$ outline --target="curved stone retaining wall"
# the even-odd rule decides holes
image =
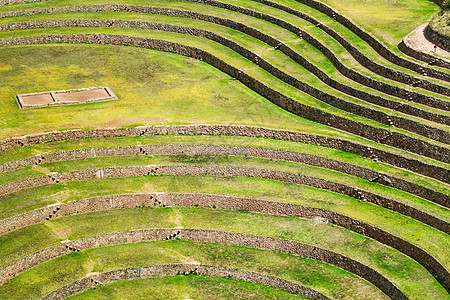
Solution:
[[[386,52],[390,54],[389,56],[395,57],[396,55],[384,46],[373,37],[359,28],[350,21],[339,15],[340,19],[345,19],[343,20],[337,20],[342,24],[348,28],[353,31],[352,28],[355,27],[359,29],[358,31],[354,33],[364,40],[367,39],[366,34],[369,38],[375,40],[372,42],[366,41],[369,45],[375,49],[379,54],[383,55],[382,53]],[[315,1],[307,0],[300,0],[302,1],[295,0],[309,6],[335,19],[338,14],[329,7],[321,3]],[[404,61],[401,66],[405,67],[403,64],[410,66],[410,64],[414,64],[414,71],[421,73],[426,72],[434,77],[442,79],[442,78],[436,76],[446,76],[447,74],[429,68],[425,68],[419,65],[403,59],[399,57],[396,58]],[[50,0],[5,0],[0,2],[0,6],[7,5],[12,5],[16,4],[37,2],[46,1],[52,1]],[[262,0],[253,0],[253,1],[265,4],[271,6],[279,8],[279,4],[270,1]],[[207,4],[215,1],[193,0],[195,1],[188,0],[184,0],[187,1]],[[442,5],[442,0],[429,0],[439,5]],[[346,26],[349,22],[352,26]],[[360,31],[364,33],[365,34],[360,34]],[[312,20],[311,16],[308,18]],[[391,62],[397,63],[396,61]]]
[[[10,138],[0,143],[0,151],[6,151],[14,149],[18,147],[22,147],[60,140],[69,140],[87,138],[95,138],[125,136],[177,135],[210,135],[243,136],[261,138],[265,138],[288,141],[304,143],[330,148],[352,153],[373,159],[415,172],[450,184],[450,172],[448,169],[428,164],[415,159],[408,158],[353,142],[336,138],[331,138],[323,136],[306,134],[280,130],[275,130],[261,127],[218,125],[180,125],[178,126],[166,126],[140,127],[129,129],[100,129],[85,131],[76,130],[40,133],[19,137]],[[27,158],[34,161],[35,163],[35,158]]]
[[[417,63],[410,61],[398,56],[390,50],[370,34],[362,29],[351,21],[323,3],[313,0],[294,0],[319,11],[334,19],[350,30],[367,43],[379,54],[391,62],[402,67],[406,68],[421,74],[425,73],[429,76],[446,81],[450,81],[450,74],[445,73],[428,67],[423,66]],[[404,73],[393,71],[393,74],[399,76],[399,81]],[[420,79],[416,79],[412,80],[415,82]],[[423,80],[421,84],[426,84]]]
[[[339,15],[329,7],[321,3],[311,0],[295,0],[313,8],[335,19],[339,16],[339,22],[351,30],[370,45],[372,47],[382,56],[388,54],[386,58],[394,63],[399,64],[404,67],[408,68],[420,73],[426,72],[432,76],[440,79],[447,78],[447,74],[433,69],[424,67],[409,61],[407,61],[397,56],[369,34],[358,27],[349,20],[344,17]],[[0,2],[0,6],[27,3],[47,1],[52,1],[50,0],[5,0]],[[253,1],[276,7],[277,4],[270,1],[262,0],[253,0]],[[197,0],[192,1],[190,0],[185,0],[192,2],[204,3],[206,4],[211,1]],[[441,6],[443,0],[429,0]],[[354,27],[359,30],[353,31]],[[450,79],[443,79],[448,81]]]
[[[450,144],[450,135],[447,131],[434,127],[400,116],[395,116],[361,105],[352,103],[317,89],[289,75],[258,56],[249,50],[230,40],[212,32],[204,30],[176,25],[137,21],[111,20],[77,19],[73,20],[31,21],[16,23],[11,23],[4,25],[0,25],[0,31],[7,30],[14,30],[53,27],[108,27],[131,28],[146,29],[173,32],[205,38],[216,42],[236,52],[251,61],[282,81],[332,106],[357,115],[391,126],[395,126],[444,143]],[[449,117],[442,116],[442,120],[450,121]]]
[[[283,150],[256,147],[234,146],[206,145],[146,145],[144,146],[132,146],[99,148],[81,149],[56,152],[48,154],[44,154],[0,164],[0,173],[7,172],[39,164],[100,157],[128,156],[141,155],[222,155],[254,157],[296,162],[333,170],[351,175],[407,192],[431,201],[440,205],[450,208],[450,196],[427,188],[408,181],[358,166],[326,158],[313,155]]]
[[[396,81],[414,85],[440,94],[450,95],[450,90],[447,86],[438,85],[423,79],[415,77],[405,73],[388,68],[373,61],[362,53],[354,46],[329,27],[319,22],[313,18],[291,8],[268,0],[252,0],[287,12],[305,19],[320,28],[337,41],[360,63],[367,68],[378,74]],[[419,73],[443,80],[450,81],[450,75],[444,72],[429,68],[420,65],[404,59],[397,56],[371,36],[370,37],[376,42],[368,44],[377,52],[380,50],[384,53],[388,54],[392,58],[396,58],[397,63],[403,67],[410,69]],[[181,1],[200,3],[233,10],[240,7],[213,0],[183,0]],[[335,15],[330,15],[339,22],[338,18],[344,18],[336,13]],[[373,44],[377,45],[381,49],[374,48]],[[274,19],[271,15],[267,17]],[[359,27],[356,28],[363,32]],[[349,29],[353,31],[351,27]],[[396,63],[391,60],[389,61]],[[241,10],[246,10],[241,8]]]
[[[376,271],[359,262],[337,253],[331,251],[306,244],[289,240],[219,231],[192,229],[145,229],[125,232],[120,232],[77,240],[51,247],[26,257],[4,268],[0,269],[0,275],[1,283],[33,267],[48,261],[75,251],[82,251],[88,249],[120,244],[133,243],[145,241],[168,240],[176,238],[186,240],[198,242],[213,242],[282,252],[305,257],[321,261],[341,268],[357,275],[372,283],[392,299],[407,299],[399,289],[387,279]]]
[[[0,186],[0,195],[16,192],[23,189],[65,182],[110,178],[132,177],[139,176],[171,175],[216,176],[224,176],[228,177],[237,176],[267,179],[296,184],[304,185],[326,190],[345,195],[380,206],[412,218],[431,226],[445,233],[450,233],[450,224],[434,216],[395,200],[390,199],[367,191],[357,189],[343,184],[299,174],[270,170],[251,168],[220,166],[202,166],[188,165],[170,166],[154,165],[152,166],[132,166],[101,168],[82,170],[63,173],[52,173],[45,176],[10,183]]]
[[[450,37],[443,35],[438,31],[434,29],[431,25],[428,25],[425,29],[424,34],[427,39],[431,42],[448,51],[450,51]]]
[[[4,1],[0,1],[0,6],[6,6],[19,4],[30,3],[38,2],[49,1],[53,1],[51,0],[2,0]]]
[[[196,2],[236,11],[245,14],[273,23],[290,31],[302,38],[324,54],[343,75],[350,78],[355,81],[388,94],[411,101],[421,103],[439,108],[448,109],[448,105],[437,98],[406,90],[390,84],[370,78],[345,66],[337,56],[322,43],[306,32],[291,24],[268,15],[256,12],[233,5],[212,0],[205,1],[201,0],[182,0],[189,2]],[[389,78],[402,82],[405,81],[397,80],[398,74],[405,74],[390,69],[378,64],[371,60],[363,54],[354,46],[330,28],[311,17],[284,5],[265,0],[251,0],[282,10],[299,17],[315,25],[340,43],[359,62],[367,68],[380,75]],[[422,79],[406,75],[409,80],[406,84],[416,85],[428,89],[430,88],[427,81],[422,81]],[[439,86],[433,91],[437,92],[442,88]]]
[[[152,14],[157,14],[196,19],[229,27],[259,39],[283,52],[315,75],[321,80],[344,92],[360,98],[366,101],[371,102],[410,114],[414,113],[418,116],[438,122],[448,122],[447,118],[442,116],[418,109],[408,105],[369,94],[343,85],[332,79],[304,58],[293,51],[284,44],[254,29],[233,21],[216,17],[183,10],[171,9],[156,7],[125,5],[92,5],[88,6],[60,7],[48,9],[34,9],[30,10],[0,13],[0,17],[42,14],[73,12],[122,11]],[[343,75],[357,82],[388,94],[411,101],[420,103],[442,109],[450,110],[450,105],[441,99],[414,92],[370,78],[345,66],[326,46],[310,35],[294,25],[268,15],[234,5],[213,1],[201,2],[200,3],[234,11],[267,21],[290,31],[302,38],[323,53]],[[290,13],[294,13],[316,25],[321,23],[309,17],[277,3],[276,8],[284,8]],[[189,2],[199,2],[194,0],[185,0]],[[382,75],[384,70],[378,70]]]
[[[93,275],[81,279],[50,293],[42,298],[44,300],[65,299],[77,294],[84,292],[96,286],[117,281],[129,280],[157,276],[168,276],[196,274],[204,276],[212,276],[245,281],[268,286],[302,296],[308,299],[317,299],[324,300],[329,298],[318,292],[310,288],[295,283],[290,281],[256,272],[213,266],[189,264],[166,264],[164,265],[157,265],[116,270]]]
[[[290,98],[272,89],[238,69],[212,55],[200,49],[160,40],[116,35],[92,34],[69,34],[67,35],[59,35],[37,36],[13,38],[8,38],[0,40],[0,46],[31,44],[60,43],[82,43],[107,44],[139,47],[171,52],[192,57],[196,59],[202,60],[235,78],[276,105],[296,115],[324,124],[368,138],[387,145],[390,145],[422,155],[445,162],[450,161],[450,149],[431,144],[427,142],[395,132],[380,128],[377,128],[345,118],[325,112],[317,108],[305,105]]]
[[[403,38],[401,42],[398,46],[399,50],[400,50],[405,54],[414,58],[425,62],[431,65],[434,65],[450,69],[450,62],[439,57],[431,55],[422,51],[417,50],[413,48],[406,38]]]
[[[318,217],[325,218],[331,223],[356,232],[396,249],[415,260],[423,266],[439,281],[448,289],[450,285],[450,273],[433,257],[424,250],[396,236],[369,224],[332,211],[286,203],[247,198],[219,195],[167,193],[156,193],[152,194],[128,194],[104,196],[52,205],[0,221],[0,236],[10,231],[49,220],[78,214],[115,209],[142,207],[203,207],[220,209],[241,210],[272,215],[295,216],[302,218],[313,218]]]

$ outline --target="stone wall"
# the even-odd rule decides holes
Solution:
[[[450,51],[450,37],[443,35],[437,30],[436,30],[429,24],[425,29],[424,34],[427,39],[431,42],[446,50],[446,51]]]
[[[399,50],[400,50],[405,54],[412,57],[425,62],[431,65],[434,65],[439,66],[445,68],[450,68],[450,62],[439,57],[432,55],[429,54],[425,52],[414,49],[408,42],[404,37],[401,42],[398,46]]]
[[[367,43],[379,54],[391,62],[402,67],[409,69],[421,74],[425,73],[429,76],[446,81],[450,81],[450,74],[446,73],[427,67],[421,65],[398,56],[390,50],[370,34],[362,29],[351,21],[323,3],[313,0],[294,0],[300,3],[304,4],[321,12],[333,18],[344,26],[346,27]],[[402,80],[406,83],[417,82],[417,85],[427,89],[430,88],[429,83],[430,82],[409,76],[409,82],[408,79],[408,75],[392,70],[392,76],[397,76],[398,80]],[[439,86],[435,92],[439,92]]]
[[[313,18],[291,8],[268,0],[253,0],[285,11],[305,19],[305,20],[314,24],[319,27],[336,40],[359,62],[367,68],[385,77],[408,84],[412,84],[439,93],[450,94],[450,89],[444,86],[438,85],[417,77],[411,76],[405,73],[388,68],[373,61],[363,54],[354,46],[334,31],[325,25],[317,21]],[[450,81],[450,75],[444,72],[422,66],[418,64],[404,59],[396,55],[370,35],[344,17],[338,14],[326,5],[312,0],[295,0],[314,8],[328,15],[336,20],[359,36],[364,40],[380,54],[392,62],[408,69],[440,79]],[[264,19],[276,20],[274,17],[258,13],[253,13],[249,10],[230,4],[212,0],[184,0],[182,1],[200,3],[223,8],[248,14],[253,16],[258,15],[258,19],[265,15]]]
[[[202,60],[235,78],[273,103],[293,114],[355,134],[388,145],[392,146],[445,162],[449,161],[450,153],[450,149],[431,144],[427,142],[395,132],[380,128],[376,128],[371,126],[348,119],[325,112],[317,108],[302,104],[274,90],[239,70],[210,54],[199,49],[169,42],[160,40],[115,35],[91,34],[75,34],[71,35],[60,35],[38,36],[13,38],[1,39],[0,46],[31,44],[56,43],[101,43],[148,48],[158,50],[171,52]]]
[[[1,1],[0,2],[0,6],[16,5],[17,4],[30,3],[46,1],[52,1],[50,0],[3,0]]]
[[[301,206],[293,204],[247,198],[220,195],[168,193],[155,193],[151,194],[128,194],[104,196],[52,205],[0,221],[0,235],[19,228],[42,222],[46,220],[90,212],[124,208],[147,207],[203,207],[219,209],[240,210],[273,215],[294,216],[302,218],[313,218],[317,217],[324,218],[331,223],[356,232],[396,249],[420,263],[445,286],[450,286],[450,282],[444,278],[450,278],[448,271],[433,257],[424,250],[396,236],[369,224],[332,211],[317,208]]]
[[[205,276],[212,276],[245,281],[268,286],[299,295],[308,299],[330,299],[318,292],[310,288],[295,283],[290,281],[260,273],[249,271],[213,266],[190,264],[166,264],[164,265],[157,265],[141,267],[121,269],[93,275],[83,278],[50,293],[42,298],[43,300],[58,299],[65,299],[99,285],[118,281],[152,277],[155,276],[170,276],[195,274]]]
[[[323,53],[341,73],[355,81],[378,90],[409,101],[413,101],[437,107],[448,107],[448,104],[437,98],[406,90],[393,85],[382,82],[363,75],[345,66],[340,59],[335,56],[334,53],[316,39],[298,27],[269,15],[264,14],[229,4],[211,0],[182,0],[189,2],[196,2],[223,8],[245,14],[273,23],[290,31],[302,38]],[[404,73],[397,72],[378,64],[371,60],[363,54],[354,46],[330,28],[311,17],[284,5],[265,0],[252,0],[284,11],[297,16],[319,27],[336,40],[345,48],[362,64],[376,73],[395,80],[399,77],[397,73],[405,75]],[[409,76],[408,84],[413,83],[418,86],[430,88],[430,86],[421,81],[422,79]],[[444,76],[448,75],[443,73]]]
[[[443,5],[444,0],[427,0],[434,3],[440,6],[442,6],[442,3]]]
[[[433,113],[402,103],[390,100],[358,90],[343,84],[331,78],[304,58],[279,41],[255,29],[230,20],[188,11],[155,7],[126,5],[93,5],[91,6],[79,6],[9,12],[0,16],[31,15],[35,14],[86,11],[122,11],[165,15],[200,20],[226,26],[242,32],[258,39],[278,49],[311,72],[327,84],[341,91],[369,102],[440,123],[449,124],[450,120],[447,116]],[[370,78],[345,66],[328,48],[303,30],[291,24],[276,18],[234,5],[212,1],[204,4],[217,6],[250,15],[275,24],[286,29],[303,38],[326,56],[341,73],[355,81],[383,92],[408,100],[443,109],[450,109],[449,104],[441,99],[414,92]],[[283,8],[289,12],[298,15],[316,25],[320,23],[312,18],[284,6],[277,4],[272,7]],[[4,24],[3,30],[20,29],[21,24]],[[108,26],[117,26],[119,21],[106,21]],[[50,21],[43,23],[49,26],[56,26]],[[383,118],[381,122],[385,124],[387,120]],[[384,70],[379,70],[382,75]]]
[[[137,21],[109,20],[76,19],[70,20],[32,21],[16,23],[9,23],[0,26],[0,31],[27,29],[50,27],[117,27],[147,29],[174,32],[183,34],[196,36],[209,39],[229,48],[258,65],[265,70],[279,79],[308,94],[332,106],[357,115],[391,126],[395,126],[444,143],[450,143],[450,136],[447,131],[438,128],[423,124],[405,117],[394,116],[365,106],[353,103],[324,92],[305,83],[275,67],[249,50],[230,40],[212,32],[203,30],[176,25]],[[439,119],[445,123],[450,123],[450,118],[443,115],[435,114],[435,118]],[[241,32],[246,32],[246,28],[241,28]],[[367,94],[365,98],[371,98],[371,94]],[[396,101],[397,107],[402,105]],[[266,35],[266,41],[270,38]],[[353,90],[349,86],[348,89]]]
[[[276,149],[254,147],[236,146],[202,145],[146,145],[144,146],[133,146],[83,149],[56,152],[48,154],[44,154],[8,162],[0,165],[0,173],[7,172],[43,163],[47,163],[91,158],[102,157],[122,156],[145,155],[223,155],[253,157],[296,162],[333,170],[361,178],[410,193],[441,205],[450,208],[450,196],[427,188],[408,181],[358,166],[318,156]]]
[[[326,190],[369,202],[412,218],[437,229],[445,233],[450,233],[450,224],[432,215],[398,201],[346,185],[322,179],[299,174],[264,169],[224,166],[186,165],[167,166],[161,165],[152,165],[148,166],[131,166],[100,168],[74,171],[63,173],[52,173],[45,176],[10,183],[0,186],[0,195],[8,194],[19,191],[23,189],[59,183],[77,181],[107,178],[116,178],[142,176],[168,175],[219,176],[231,177],[235,176],[266,179],[309,186],[320,189]]]
[[[74,251],[79,251],[106,246],[147,241],[180,239],[198,242],[214,242],[282,252],[305,257],[321,261],[338,267],[353,273],[367,280],[377,287],[387,295],[394,299],[407,299],[400,290],[387,279],[376,271],[364,265],[359,262],[337,253],[306,244],[289,240],[219,231],[210,230],[188,229],[183,229],[147,229],[124,232],[120,232],[93,237],[86,238],[51,247],[17,261],[0,270],[0,278],[2,283],[25,271],[46,261],[65,255]]]
[[[442,181],[446,183],[450,183],[450,172],[448,169],[428,164],[415,159],[408,158],[353,142],[337,138],[331,138],[323,136],[306,134],[258,127],[242,126],[216,125],[182,125],[178,126],[166,126],[140,127],[129,129],[100,129],[85,131],[75,130],[41,133],[18,137],[11,138],[0,143],[0,151],[6,151],[14,149],[18,147],[35,145],[53,141],[78,139],[85,138],[95,138],[121,136],[139,136],[162,135],[209,135],[242,136],[273,139],[280,140],[304,143],[335,149],[356,154],[365,157],[378,160],[385,163],[408,170]],[[27,159],[35,161],[33,157]],[[30,163],[23,161],[26,164]]]

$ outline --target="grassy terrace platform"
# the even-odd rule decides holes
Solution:
[[[115,246],[89,250],[85,252],[75,253],[42,265],[18,277],[7,284],[0,287],[3,295],[33,295],[37,296],[60,287],[61,283],[57,284],[50,282],[46,276],[41,277],[42,272],[41,268],[48,269],[54,268],[58,265],[58,272],[53,274],[55,278],[63,278],[67,283],[86,275],[86,269],[94,271],[105,271],[133,265],[139,265],[143,266],[155,263],[177,263],[188,261],[219,265],[261,272],[300,283],[305,282],[324,293],[333,293],[338,297],[347,294],[346,289],[352,290],[355,295],[384,298],[386,297],[372,286],[359,278],[337,268],[311,260],[272,251],[255,250],[244,247],[229,246],[212,243],[199,243],[179,241],[155,242]],[[33,278],[41,278],[34,285],[15,293],[19,286]],[[95,262],[100,256],[99,265]],[[92,266],[87,267],[86,263]]]
[[[198,28],[212,31],[237,42],[272,62],[280,68],[287,68],[287,57],[280,56],[279,51],[271,51],[270,47],[260,41],[254,41],[244,34],[229,29],[225,30],[223,26],[208,24],[198,21],[162,16],[135,14],[121,12],[107,13],[73,13],[42,15],[37,15],[30,18],[35,21],[72,19],[129,20],[140,20],[150,22],[160,22]],[[310,45],[303,41],[298,40],[298,43],[286,42],[287,39],[296,39],[287,33],[281,35],[280,28],[274,28],[273,32],[269,32],[271,36],[277,37],[293,50],[312,61],[324,71],[335,79],[343,82],[347,85],[357,89],[360,87],[348,78],[336,73],[336,69],[325,61],[326,57]],[[312,75],[302,69],[298,70],[291,67],[290,73],[296,76],[296,74],[302,75],[302,80],[307,79],[306,82],[311,84],[317,82],[317,78],[308,79]],[[30,17],[23,17],[2,19],[3,21],[14,22],[28,21]],[[251,28],[257,28],[265,25],[264,22],[256,20],[252,23],[250,21]],[[384,96],[380,92],[362,87],[363,90],[375,95]],[[406,104],[404,100],[386,95],[389,100]],[[325,91],[333,94],[336,92],[322,84]],[[423,105],[415,103],[412,106],[423,111]],[[446,115],[445,111],[431,109],[441,115]],[[211,12],[200,10],[203,13],[207,13],[211,16]],[[242,19],[237,16],[232,19],[238,20]],[[431,123],[431,126],[438,126],[437,124]],[[360,100],[355,103],[365,103]],[[336,96],[344,95],[337,93]],[[317,53],[317,55],[310,55],[313,53]],[[387,112],[392,110],[383,110]],[[242,20],[246,23],[250,22]],[[269,28],[275,27],[271,25]]]
[[[142,279],[107,284],[101,286],[97,289],[88,291],[70,298],[68,298],[73,300],[94,298],[99,299],[129,299],[143,297],[174,299],[184,298],[207,299],[247,299],[253,297],[268,299],[308,299],[298,296],[289,293],[261,285],[230,279],[219,278],[210,276],[199,276],[193,275],[189,276],[179,275],[181,276],[161,277]]]
[[[264,179],[236,178],[177,176],[154,176],[119,179],[108,179],[69,183],[26,190],[1,197],[3,205],[2,219],[53,203],[111,194],[142,192],[176,192],[226,194],[244,197],[247,196],[332,210],[373,225],[400,237],[416,245],[425,249],[443,263],[448,265],[448,257],[438,249],[447,246],[448,240],[447,235],[422,223],[387,210],[346,196],[316,189]]]
[[[126,46],[83,44],[16,45],[0,47],[0,100],[0,141],[29,134],[72,129],[135,128],[140,126],[205,124],[246,125],[340,139],[361,145],[366,149],[381,150],[423,163],[417,172],[385,163],[358,150],[332,145],[321,146],[272,138],[216,135],[154,135],[64,139],[24,146],[0,152],[0,164],[65,151],[96,148],[156,145],[214,145],[261,148],[291,151],[314,156],[321,161],[332,160],[341,170],[295,162],[242,155],[167,153],[100,157],[48,162],[44,159],[0,174],[0,186],[50,174],[100,168],[156,165],[238,167],[272,170],[314,177],[386,197],[446,222],[450,222],[449,208],[430,199],[441,193],[443,199],[449,199],[450,189],[445,172],[436,179],[420,175],[427,170],[450,170],[449,123],[450,83],[436,78],[450,76],[449,71],[408,57],[397,49],[397,43],[414,28],[428,21],[440,8],[427,0],[321,1],[373,36],[396,55],[436,73],[427,76],[411,67],[402,67],[379,55],[373,47],[332,17],[304,4],[306,0],[241,0],[202,1],[84,0],[52,0],[0,6],[0,14],[42,8],[102,5],[138,5],[172,9],[168,12],[150,14],[122,11],[77,12],[45,13],[0,18],[0,43],[5,38],[41,36],[55,34],[106,34],[159,39],[201,49],[213,55],[279,93],[276,97],[257,90],[239,76],[232,76],[200,60],[172,53]],[[137,207],[85,212],[63,217],[55,216],[14,228],[0,236],[0,271],[37,251],[85,238],[148,228],[185,228],[213,230],[296,241],[338,253],[363,264],[381,274],[409,299],[450,299],[450,287],[427,267],[399,248],[356,228],[321,218],[311,219],[213,207],[198,205],[165,207]],[[253,271],[287,280],[313,289],[332,299],[386,299],[393,296],[359,276],[322,261],[272,250],[176,238],[165,241],[147,241],[85,249],[40,263],[0,285],[0,299],[36,299],[90,274],[124,268],[166,264],[193,263]],[[65,203],[100,196],[137,193],[187,193],[227,195],[326,210],[375,227],[420,249],[443,266],[445,272],[450,271],[450,259],[446,251],[450,246],[449,235],[418,220],[352,196],[313,187],[264,178],[241,176],[167,175],[76,180],[29,188],[6,194],[0,190],[0,221],[54,204]],[[179,275],[117,282],[99,286],[69,299],[179,298],[232,299],[248,298],[297,299],[295,295],[262,285],[227,278],[193,275]],[[91,86],[110,86],[120,101],[20,111],[13,95],[44,91],[81,88]],[[313,122],[315,116],[291,113],[274,104],[274,98],[285,96],[328,114],[394,133],[400,138],[415,138],[403,143],[394,143],[380,131],[378,138],[344,128],[334,121]],[[412,183],[430,194],[422,198],[414,192],[393,187],[387,182],[348,173],[346,168],[360,167]],[[368,68],[368,63],[355,57],[358,53],[403,78],[413,77],[431,84],[426,89]],[[50,23],[77,20],[78,24],[92,20],[115,20],[114,26],[55,26]],[[173,32],[174,25],[197,31],[194,35]],[[138,20],[140,25],[165,27],[157,30],[130,28]],[[31,22],[41,22],[38,28],[25,29],[20,27]],[[327,100],[327,95],[341,99],[341,104]],[[301,56],[312,64],[302,66]],[[334,33],[351,44],[341,43]],[[298,37],[303,30],[308,39]]]
[[[93,168],[135,165],[177,165],[181,166],[188,165],[200,165],[231,166],[264,169],[300,174],[353,186],[354,187],[393,199],[419,209],[448,222],[450,221],[450,217],[447,213],[447,208],[435,204],[418,197],[399,190],[383,186],[377,183],[321,168],[291,162],[287,162],[258,158],[249,158],[237,156],[185,155],[174,155],[172,156],[143,156],[111,157],[88,159],[56,163],[45,163],[28,171],[28,170],[11,171],[6,173],[0,174],[0,184],[2,185],[22,179],[33,178],[54,172],[60,173]]]
[[[262,5],[253,1],[237,2],[233,2],[225,1],[228,3],[255,10],[275,16],[291,23],[301,25],[300,27],[308,32],[320,40],[324,41],[331,50],[338,53],[340,52],[343,54],[341,58],[345,61],[352,61],[352,59],[349,60],[348,55],[345,56],[346,50],[336,42],[335,42],[319,28],[317,28],[312,24],[301,19],[279,10],[270,8],[266,5]],[[214,9],[213,7],[203,7],[205,6],[191,3],[182,3],[178,2],[172,3],[166,3],[162,4],[154,1],[153,6],[172,6],[170,7],[199,11],[204,11],[208,13],[218,14],[226,17],[230,15],[230,11],[223,12],[223,10]],[[343,36],[357,45],[363,43],[361,40],[352,33],[350,33]],[[325,24],[333,26],[333,19],[322,14],[317,18]],[[43,2],[38,7],[64,6],[69,4],[68,3],[62,2],[51,4]],[[301,11],[305,10],[304,6],[294,2],[289,4],[289,6]],[[295,38],[295,43],[291,37],[287,42],[294,45],[299,42],[298,38]],[[336,31],[340,33],[348,31],[345,27],[341,26],[343,28],[338,28]],[[133,2],[133,4],[149,5],[149,2]],[[353,59],[352,67],[358,68],[359,63],[358,63]],[[15,6],[12,8],[3,8],[9,10],[22,8],[22,6]],[[371,55],[371,59],[377,59],[378,55],[376,54]],[[81,2],[77,2],[77,4],[90,4],[92,3]],[[304,11],[309,15],[311,9]],[[383,77],[378,75],[377,78],[383,80]],[[362,52],[370,52],[369,48]],[[31,7],[29,6],[23,6],[24,9]],[[245,20],[246,23],[253,20]],[[110,2],[100,2],[103,3],[112,3]],[[416,75],[418,74],[413,72],[412,74]],[[436,83],[432,78],[430,80]],[[127,4],[131,2],[123,2]],[[327,20],[323,20],[323,18],[327,18]],[[333,48],[333,43],[336,45]],[[362,68],[363,73],[365,68]],[[392,63],[388,66],[391,67]]]
[[[394,250],[353,232],[329,224],[316,224],[311,220],[300,219],[293,217],[270,216],[241,212],[195,208],[164,208],[148,209],[139,208],[86,214],[60,219],[42,224],[25,228],[1,237],[2,242],[10,240],[17,242],[6,244],[6,251],[1,254],[9,260],[2,260],[2,266],[15,259],[10,253],[16,253],[20,249],[21,255],[39,250],[58,243],[62,240],[68,239],[72,240],[117,231],[124,231],[137,228],[183,226],[187,228],[218,229],[229,231],[284,238],[300,241],[341,253],[374,268],[410,292],[412,297],[420,295],[422,287],[415,284],[416,280],[420,277],[420,281],[430,289],[429,295],[446,294],[425,269],[417,263]],[[32,245],[30,234],[39,238],[38,244]],[[329,239],[323,239],[319,236],[327,236]],[[25,276],[28,272],[16,278]]]

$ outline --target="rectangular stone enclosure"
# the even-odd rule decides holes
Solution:
[[[16,99],[20,108],[23,109],[35,108],[51,106],[68,105],[87,103],[116,100],[118,99],[114,92],[108,87],[93,87],[89,88],[84,88],[78,89],[43,92],[26,94],[20,94],[16,95]]]

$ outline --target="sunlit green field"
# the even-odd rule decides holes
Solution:
[[[297,128],[298,123],[307,128],[312,124],[281,110],[241,84],[206,64],[196,60],[167,53],[129,47],[70,45],[59,45],[55,46],[24,46],[0,49],[1,61],[7,62],[0,67],[1,80],[0,85],[0,125],[2,138],[36,132],[74,128],[84,129],[157,124],[177,124],[222,123],[258,125],[279,128]],[[14,99],[16,94],[87,87],[91,86],[110,86],[119,97],[120,101],[25,110],[20,110]]]
[[[0,46],[0,141],[27,134],[74,129],[123,128],[160,125],[217,124],[256,126],[342,139],[443,168],[449,168],[450,161],[440,161],[386,145],[362,137],[299,117],[282,109],[235,79],[202,61],[171,53],[126,46],[75,44]],[[189,207],[140,207],[83,213],[50,220],[11,230],[0,236],[0,269],[29,255],[55,245],[93,236],[139,229],[180,227],[224,231],[293,240],[332,251],[363,263],[391,281],[409,299],[450,299],[449,291],[424,266],[402,252],[354,231],[312,219],[211,208],[193,205]],[[216,243],[205,243],[175,239],[167,241],[144,242],[103,247],[72,253],[40,264],[16,276],[0,286],[0,299],[38,299],[55,290],[93,273],[140,266],[181,263],[197,263],[254,271],[292,281],[316,290],[333,299],[389,299],[388,295],[363,278],[327,263],[285,253]],[[415,219],[363,200],[327,190],[269,179],[240,176],[186,176],[159,175],[74,181],[23,189],[9,194],[0,193],[0,221],[50,205],[106,195],[138,193],[192,193],[225,195],[279,202],[332,211],[371,225],[422,249],[450,271],[449,235]],[[449,209],[408,192],[378,183],[376,178],[359,177],[316,166],[274,159],[240,156],[176,154],[105,157],[40,163],[0,174],[0,192],[3,185],[50,174],[105,167],[149,165],[187,165],[233,166],[281,171],[324,179],[383,196],[407,205],[446,222],[450,221]],[[450,195],[450,184],[421,175],[422,169],[402,169],[372,157],[356,155],[352,148],[345,151],[303,143],[261,137],[157,135],[153,136],[92,138],[54,141],[0,152],[0,164],[53,152],[106,147],[148,145],[217,145],[259,147],[293,151],[358,166],[414,183],[446,196]],[[346,102],[409,120],[448,132],[450,126],[357,98],[326,83],[281,51],[243,32],[210,22],[174,16],[125,12],[77,12],[0,18],[0,25],[28,21],[76,19],[106,19],[144,21],[184,26],[209,31],[234,42],[256,54],[287,74],[325,93],[338,97]],[[274,90],[299,102],[331,114],[420,139],[446,150],[448,145],[403,128],[376,121],[368,115],[354,114],[315,98],[265,70],[257,63],[220,44],[202,37],[164,31],[123,28],[56,27],[21,30],[0,31],[0,38],[53,34],[100,33],[162,39],[204,50],[255,78]],[[448,117],[450,112],[400,98],[384,90],[352,80],[335,67],[325,53],[287,29],[249,15],[201,3],[171,0],[51,0],[17,5],[0,5],[0,13],[27,9],[100,4],[120,4],[141,5],[179,9],[232,20],[258,30],[285,44],[331,78],[345,85],[369,94]],[[117,282],[98,286],[69,299],[304,299],[292,294],[266,286],[226,278],[192,275],[179,275]],[[418,26],[428,21],[441,10],[429,0],[320,0],[354,22],[402,58],[418,63],[399,51],[397,47],[402,38]],[[226,4],[265,14],[302,29],[328,48],[344,66],[374,80],[450,102],[449,96],[384,77],[370,70],[351,55],[349,51],[321,28],[298,16],[270,6],[272,2],[247,0],[220,0]],[[107,85],[118,95],[119,101],[20,110],[14,97],[18,94],[81,88]],[[330,17],[296,0],[269,0],[276,4],[284,5],[323,23],[336,32],[370,59],[383,66],[446,87],[450,84],[391,63],[350,30]],[[449,20],[448,13],[433,21],[445,31]],[[450,71],[423,64],[445,73]]]
[[[418,26],[429,21],[433,15],[440,11],[439,6],[432,2],[427,0],[409,1],[411,0],[348,0],[344,1],[336,0],[323,0],[321,1],[337,10],[354,21],[360,26],[382,40],[388,45],[395,49],[400,40]]]
[[[88,299],[140,299],[144,298],[151,299],[247,299],[251,298],[266,299],[307,299],[296,295],[265,286],[236,280],[207,276],[189,275],[191,276],[178,275],[180,276],[158,277],[119,282],[104,285],[86,292],[69,298],[73,300]]]

